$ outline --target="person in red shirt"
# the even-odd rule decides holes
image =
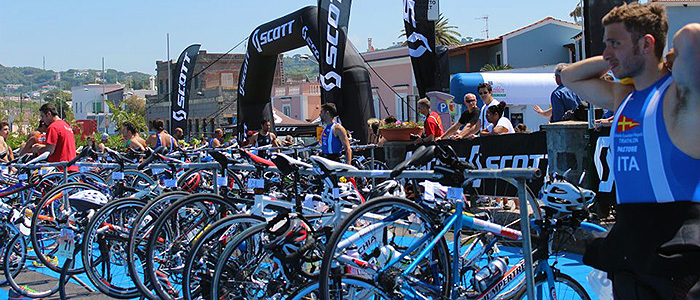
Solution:
[[[74,134],[70,126],[63,120],[59,116],[55,107],[52,103],[46,103],[40,107],[40,115],[41,119],[48,126],[45,145],[41,150],[37,151],[38,155],[48,151],[50,154],[47,160],[49,162],[54,162],[69,161],[76,157],[76,150]],[[78,171],[77,166],[73,166],[68,169],[70,171]]]
[[[417,105],[419,113],[427,117],[424,123],[424,132],[422,137],[415,140],[413,144],[417,145],[433,141],[443,135],[443,131],[441,119],[439,115],[435,112],[431,111],[431,105],[430,100],[424,98],[419,100]]]

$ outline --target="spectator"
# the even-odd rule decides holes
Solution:
[[[380,121],[378,119],[374,118],[370,118],[367,122],[368,128],[367,126],[368,134],[368,140],[367,144],[378,144],[381,137],[380,133],[379,132]]]
[[[494,135],[509,134],[516,133],[509,119],[505,117],[503,117],[503,113],[506,106],[506,102],[501,102],[497,105],[488,107],[486,115],[487,119],[490,123],[485,130],[481,132],[482,136],[485,135]]]
[[[481,126],[481,131],[483,132],[489,124],[488,120],[486,118],[486,112],[489,107],[498,105],[500,102],[496,100],[492,97],[492,86],[488,83],[480,83],[478,86],[478,91],[479,95],[484,103],[484,105],[481,109],[479,119]]]
[[[173,137],[177,140],[184,140],[184,132],[182,128],[178,127],[174,130],[174,132]]]
[[[516,124],[515,129],[514,127],[515,133],[531,133],[531,132],[527,127],[525,124],[521,123],[517,125]]]
[[[283,146],[287,147],[292,146],[295,144],[294,139],[292,136],[286,136],[284,140],[283,141]]]
[[[543,110],[539,105],[534,105],[533,109],[542,116],[550,118],[550,122],[557,122],[562,121],[565,113],[570,110],[574,110],[581,104],[582,100],[579,96],[563,85],[561,78],[561,71],[570,64],[562,63],[556,65],[554,72],[555,74],[555,80],[558,86],[552,93],[550,98],[551,106],[548,110]]]
[[[418,109],[421,114],[425,116],[424,128],[424,132],[422,136],[414,141],[414,145],[419,145],[424,143],[431,142],[443,135],[442,122],[439,115],[435,112],[431,111],[431,105],[430,100],[424,98],[418,101]]]
[[[211,138],[209,142],[209,146],[212,148],[216,148],[221,147],[223,143],[222,144],[224,134],[222,129],[221,128],[217,128],[214,132],[214,137]]]
[[[21,151],[20,150],[20,155],[23,155],[27,153],[36,153],[37,150],[46,145],[46,132],[48,127],[44,121],[40,120],[39,124],[35,132],[32,133],[24,144]],[[37,145],[37,148],[32,146]]]
[[[12,150],[8,145],[6,141],[9,135],[10,129],[10,124],[4,121],[0,123],[0,153],[5,152],[7,152],[5,156],[3,157],[2,161],[8,162],[14,159]]]
[[[123,138],[124,137],[126,149],[130,149],[141,152],[145,151],[145,140],[139,136],[138,130],[134,124],[130,122],[124,122],[121,128]]]
[[[476,95],[469,93],[464,96],[464,102],[467,108],[461,115],[458,121],[449,128],[440,138],[441,139],[449,138],[450,139],[458,139],[472,137],[476,135],[479,131],[480,125],[479,117],[480,113],[480,109],[476,103]],[[461,131],[458,129],[464,125],[465,126]]]
[[[38,143],[32,146],[38,148],[37,155],[46,152],[50,153],[47,162],[56,162],[69,161],[76,157],[76,151],[74,134],[70,126],[63,120],[59,117],[55,107],[52,103],[46,103],[40,107],[40,115],[42,120],[47,124],[48,123],[46,145],[43,147],[39,147]],[[70,171],[78,171],[78,166],[72,166],[67,169]]]
[[[106,145],[108,142],[110,136],[106,133],[103,133],[101,136],[101,141],[97,146],[97,148],[98,152],[103,153],[106,147]]]
[[[173,150],[177,145],[177,141],[170,134],[165,131],[164,125],[164,121],[161,119],[156,119],[151,122],[152,128],[157,132],[148,138],[147,143],[151,148],[156,149],[162,146],[169,150]]]

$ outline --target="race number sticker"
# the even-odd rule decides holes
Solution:
[[[460,188],[453,187],[449,187],[447,191],[447,199],[452,200],[457,200],[462,199],[463,195],[463,188],[459,187]]]
[[[227,177],[223,176],[217,176],[217,185],[222,186],[226,186],[227,184]]]
[[[332,190],[332,194],[334,199],[338,199],[340,196],[340,192],[339,188],[333,188]]]
[[[264,189],[265,183],[264,179],[249,178],[247,181],[248,185],[249,188],[254,189]]]
[[[124,178],[124,173],[122,172],[113,172],[112,175],[112,179],[115,180],[123,180]]]
[[[39,171],[39,175],[44,175],[48,174],[49,171],[48,168],[40,168]]]
[[[172,188],[177,187],[177,180],[175,179],[166,179],[165,178],[164,183],[166,187],[170,187]]]
[[[165,169],[159,168],[152,168],[151,170],[153,175],[159,174],[165,171],[163,170]]]
[[[28,175],[24,173],[20,174],[18,176],[19,181],[20,180],[26,180],[28,179]]]
[[[75,245],[74,234],[73,230],[69,229],[61,229],[61,232],[58,238],[58,248],[56,254],[58,257],[67,258],[72,258],[74,253]]]
[[[88,172],[90,171],[90,167],[84,166],[79,166],[79,172],[82,173]]]

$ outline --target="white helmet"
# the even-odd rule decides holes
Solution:
[[[540,198],[543,202],[545,207],[549,207],[555,211],[561,213],[570,214],[572,211],[584,209],[590,201],[592,201],[595,196],[594,192],[590,190],[578,187],[564,180],[555,178],[553,181],[545,181],[540,193]]]
[[[108,201],[108,197],[102,193],[98,191],[92,190],[83,190],[85,191],[80,191],[76,193],[69,196],[69,201],[81,201],[89,203],[96,205],[101,206],[105,205]]]

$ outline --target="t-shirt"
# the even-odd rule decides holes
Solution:
[[[552,93],[550,99],[551,99],[552,111],[551,122],[556,122],[561,121],[566,111],[573,110],[577,108],[582,101],[580,97],[567,88],[560,84]]]
[[[57,120],[50,124],[47,130],[47,135],[46,144],[55,146],[55,150],[47,159],[48,162],[54,162],[69,161],[76,157],[76,151],[74,135],[70,126],[64,120]],[[67,170],[74,171],[78,171],[78,166],[72,166]]]
[[[489,124],[490,124],[486,118],[486,112],[488,108],[489,107],[494,106],[500,104],[500,102],[494,99],[487,105],[484,105],[480,112],[479,118],[481,121],[481,128],[482,130],[486,129]]]
[[[493,132],[494,127],[501,126],[506,128],[509,131],[500,134],[511,134],[515,132],[515,131],[509,119],[505,117],[501,117],[498,121],[496,125],[496,126],[490,123],[487,127],[488,132]]]
[[[465,110],[461,115],[458,121],[459,123],[464,125],[469,124],[475,124],[479,121],[480,111],[481,111],[479,107],[475,107],[473,111],[469,113],[469,110]]]
[[[443,133],[442,124],[440,117],[436,112],[431,112],[426,119],[424,129],[424,133],[426,137],[431,135],[435,138],[442,136]]]

